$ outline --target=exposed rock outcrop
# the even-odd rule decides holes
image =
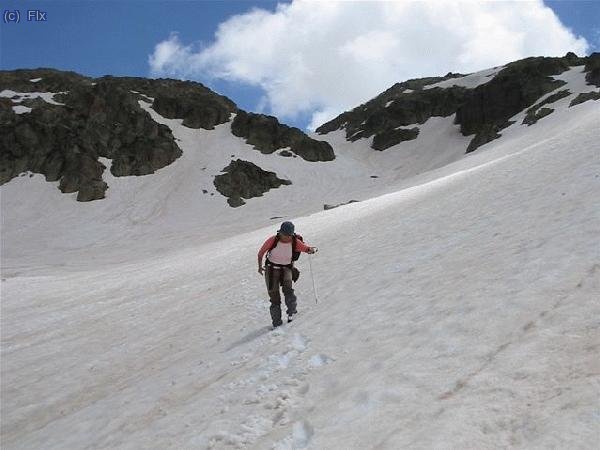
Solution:
[[[565,82],[551,78],[574,66],[585,64],[588,82],[594,82],[600,70],[597,53],[587,57],[579,57],[571,52],[561,58],[533,57],[508,64],[488,81],[473,88],[454,86],[447,88],[436,87],[428,89],[422,88],[440,80],[461,75],[451,74],[434,81],[430,78],[398,83],[368,102],[342,114],[317,128],[317,133],[324,134],[344,127],[349,142],[373,136],[372,149],[383,150],[401,142],[406,136],[394,131],[399,127],[423,123],[432,116],[447,116],[456,113],[455,123],[459,125],[464,136],[473,136],[467,149],[467,153],[500,136],[500,131],[510,125],[509,118],[533,105],[539,98],[561,86]],[[550,103],[570,94],[561,90],[556,96],[550,96],[546,102]],[[540,104],[530,113],[530,119],[541,117],[539,113]]]
[[[278,178],[274,172],[266,171],[253,163],[239,159],[230,162],[228,166],[223,169],[224,174],[215,176],[214,183],[216,188],[220,193],[228,198],[228,204],[233,207],[237,207],[246,204],[243,200],[255,197],[262,196],[264,192],[282,185],[290,185],[292,181]]]
[[[557,75],[570,68],[566,58],[551,58],[540,57],[529,58],[509,64],[502,70],[489,82],[479,86],[470,92],[465,101],[457,110],[456,123],[461,124],[461,131],[463,135],[476,135],[467,148],[467,154],[481,145],[499,137],[498,131],[506,126],[509,118],[531,105],[543,95],[565,84],[565,82],[552,79],[550,75]]]
[[[596,52],[587,57],[586,59],[584,71],[586,72],[586,82],[591,85],[598,87],[600,87],[600,53]]]
[[[107,186],[102,177],[105,166],[97,160],[100,155],[113,160],[110,171],[116,176],[148,174],[171,163],[182,154],[175,142],[169,128],[156,123],[123,88],[116,84],[100,80],[94,85],[69,74],[61,84],[58,75],[53,73],[53,78],[48,81],[49,86],[68,88],[68,92],[53,98],[63,101],[64,105],[51,104],[39,98],[25,101],[32,109],[29,113],[17,114],[12,109],[13,103],[2,102],[0,106],[0,183],[6,182],[25,170],[43,174],[48,181],[59,181],[59,189],[63,192],[78,192],[77,200],[86,201],[104,198]],[[5,88],[4,72],[0,76],[0,90]],[[38,74],[23,74],[28,79]],[[47,89],[38,85],[36,90]],[[20,89],[18,84],[13,89]],[[67,86],[68,82],[76,83]]]
[[[430,77],[409,80],[395,84],[381,94],[362,105],[344,113],[320,126],[315,131],[320,134],[325,134],[345,127],[347,140],[352,140],[353,135],[355,140],[361,137],[356,137],[358,132],[364,132],[363,136],[370,136],[385,129],[370,130],[374,125],[381,124],[385,121],[374,119],[374,123],[366,125],[368,120],[374,115],[379,113],[405,96],[422,90],[424,86],[434,84],[447,79],[461,77],[462,74],[449,73],[443,77]],[[396,122],[396,126],[420,123],[415,117],[423,117],[422,105],[417,105],[417,108],[421,108],[421,112],[411,111],[411,99],[404,107],[400,104],[395,105],[394,111],[401,115]],[[415,95],[412,100],[421,103],[419,95]],[[430,103],[433,98],[429,97],[422,103]],[[428,95],[427,90],[423,90],[424,94]]]
[[[335,157],[333,150],[329,143],[312,139],[297,128],[282,124],[274,117],[261,114],[249,113],[239,110],[231,125],[231,130],[234,135],[245,138],[247,143],[252,145],[263,154],[270,154],[281,148],[289,147],[289,151],[308,161],[332,161]]]
[[[372,147],[373,149],[381,151],[393,146],[403,141],[407,141],[417,139],[419,132],[419,127],[414,127],[409,129],[394,129],[382,131],[374,136]]]
[[[584,102],[592,100],[600,100],[600,92],[588,92],[586,93],[581,93],[570,102],[569,107],[571,107]]]
[[[317,132],[323,134],[344,126],[347,140],[352,141],[373,136],[372,148],[380,151],[391,147],[403,141],[415,139],[418,135],[419,129],[414,126],[409,130],[398,128],[405,126],[423,123],[433,116],[447,116],[453,114],[464,99],[466,89],[461,87],[423,89],[423,86],[459,76],[459,74],[449,74],[445,77],[439,78],[428,78],[398,83],[376,98],[346,113],[316,129]]]
[[[555,110],[551,108],[541,107],[543,108],[529,111],[523,121],[523,124],[532,125],[542,118],[547,116]]]
[[[339,203],[334,205],[330,204],[324,204],[324,210],[328,210],[332,209],[348,204],[358,202],[358,200],[349,200],[351,201]]]
[[[542,118],[552,113],[555,110],[551,108],[543,108],[542,106],[553,103],[572,94],[568,89],[566,89],[557,92],[557,93],[550,95],[542,101],[529,108],[526,112],[526,116],[524,118],[522,122],[523,124],[532,125]]]

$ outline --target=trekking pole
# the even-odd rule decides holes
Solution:
[[[315,298],[315,303],[318,304],[318,300],[316,290],[314,276],[312,269],[311,256],[311,254],[309,254],[309,266],[311,274],[312,282],[313,286],[313,290]],[[318,251],[317,249],[316,251]]]

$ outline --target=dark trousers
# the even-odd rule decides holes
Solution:
[[[287,309],[286,312],[288,315],[296,313],[296,298],[292,284],[292,271],[290,267],[272,267],[267,263],[265,273],[265,280],[271,304],[270,309],[271,317],[274,325],[279,325],[282,323],[281,316],[281,304],[280,285],[283,292]]]

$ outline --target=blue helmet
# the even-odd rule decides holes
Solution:
[[[279,230],[278,229],[278,233],[287,235],[291,235],[290,236],[294,234],[294,224],[291,222],[287,221],[282,223]]]

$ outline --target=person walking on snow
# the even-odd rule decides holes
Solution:
[[[258,273],[263,275],[262,259],[266,252],[264,275],[271,304],[270,311],[273,327],[282,325],[281,312],[281,298],[279,288],[281,283],[287,309],[288,322],[292,320],[292,315],[297,313],[296,308],[296,297],[291,283],[297,279],[299,273],[292,263],[298,258],[300,252],[315,253],[316,249],[305,244],[300,235],[295,234],[293,222],[286,221],[282,223],[276,235],[269,237],[263,244],[258,253]]]

